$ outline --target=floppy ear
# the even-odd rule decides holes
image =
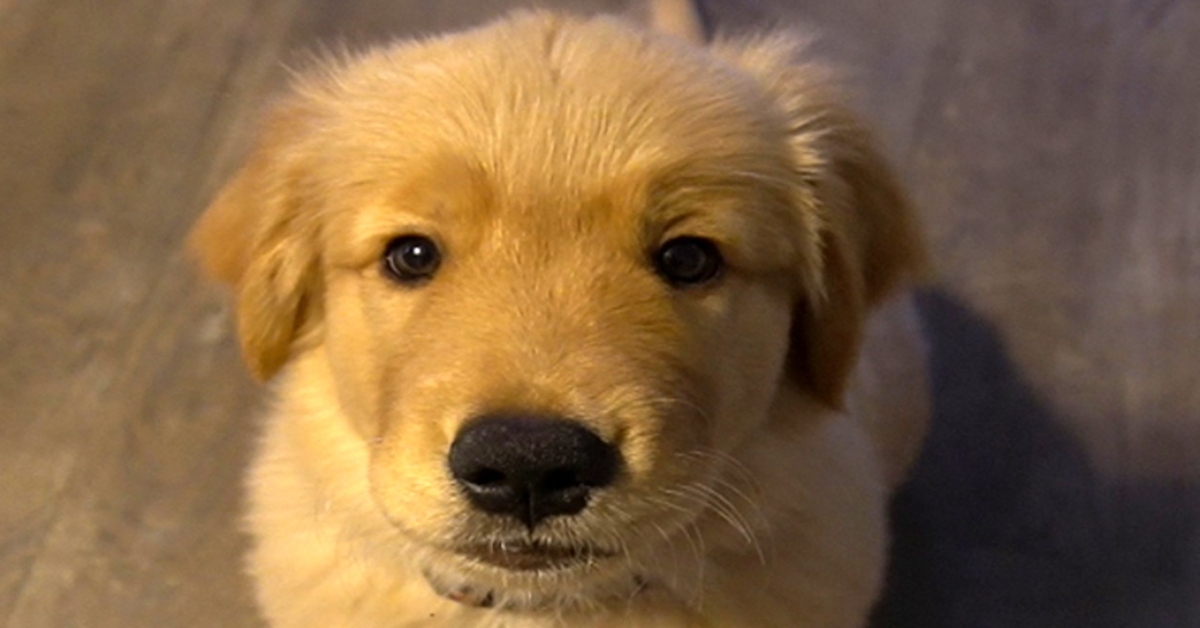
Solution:
[[[807,265],[819,259],[819,276],[797,307],[793,320],[789,367],[823,403],[840,409],[844,403],[844,394],[856,363],[869,310],[902,285],[924,274],[926,262],[924,246],[913,211],[890,166],[879,152],[870,133],[840,102],[826,68],[802,62],[806,41],[786,33],[755,40],[714,43],[713,51],[753,75],[776,106],[786,126],[799,188],[797,211],[816,213],[816,241],[804,243],[816,247],[816,255],[805,255]],[[801,274],[811,274],[811,269],[801,269]]]
[[[302,133],[303,119],[298,109],[281,109],[272,113],[250,158],[198,220],[187,242],[208,277],[230,284],[235,294],[238,332],[243,356],[253,375],[262,382],[271,378],[288,359],[293,341],[316,320],[320,278],[315,244],[316,232],[314,216],[305,212],[304,163],[295,138]]]
[[[820,292],[801,301],[793,318],[791,366],[806,381],[819,399],[834,407],[842,408],[845,392],[858,357],[869,311],[905,284],[924,275],[926,263],[925,250],[911,205],[888,164],[877,150],[868,133],[844,113],[839,113],[837,123],[822,133],[817,148],[823,168],[811,181],[820,215],[819,245],[822,264]],[[815,150],[806,144],[805,151]]]

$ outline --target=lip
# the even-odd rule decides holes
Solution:
[[[614,552],[590,546],[564,546],[536,543],[497,543],[467,548],[460,553],[474,561],[511,571],[544,571],[561,570],[592,564],[599,560],[610,558],[617,554]]]

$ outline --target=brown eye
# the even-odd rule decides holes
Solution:
[[[717,277],[723,267],[723,260],[716,245],[709,240],[696,237],[679,237],[666,242],[655,254],[655,265],[659,274],[672,285],[678,287],[689,287],[708,282]]]
[[[388,244],[383,260],[385,270],[393,279],[406,284],[417,283],[431,278],[440,265],[441,255],[435,243],[427,237],[415,235],[397,237]]]

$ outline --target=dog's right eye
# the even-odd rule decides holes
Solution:
[[[431,278],[440,265],[441,255],[435,243],[427,237],[415,235],[397,237],[388,244],[383,260],[384,269],[393,279],[406,284],[417,283]]]
[[[667,241],[656,253],[654,261],[659,274],[672,285],[678,287],[690,287],[706,283],[716,278],[722,270],[723,261],[715,242],[702,238],[686,236]]]

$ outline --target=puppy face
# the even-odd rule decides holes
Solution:
[[[903,201],[859,131],[794,67],[792,45],[779,41],[699,51],[604,20],[580,21],[533,13],[455,37],[374,52],[311,77],[276,111],[252,160],[207,213],[193,237],[210,272],[236,285],[242,343],[253,372],[265,379],[298,354],[316,354],[329,363],[341,412],[371,451],[363,475],[376,506],[437,587],[501,591],[512,600],[593,600],[606,591],[620,595],[656,570],[657,551],[713,508],[710,497],[730,451],[774,420],[771,409],[783,385],[836,407],[853,359],[864,309],[912,265],[907,250],[875,235],[890,226],[905,229]]]

